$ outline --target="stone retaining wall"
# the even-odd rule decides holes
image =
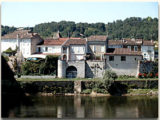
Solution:
[[[30,93],[44,92],[61,93],[79,93],[83,90],[86,89],[91,89],[95,87],[96,86],[96,82],[99,82],[97,81],[37,81],[35,82],[19,82],[21,86],[24,90],[25,92]],[[149,80],[145,81],[135,80],[133,81],[115,81],[115,82],[127,85],[129,89],[130,88],[134,88],[135,89],[140,88],[144,89],[143,88],[147,89],[146,88],[150,89],[154,88],[158,88],[158,80]],[[75,92],[76,91],[78,92]]]

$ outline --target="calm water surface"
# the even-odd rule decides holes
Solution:
[[[23,105],[23,104],[9,111],[9,117],[12,118],[26,118],[24,117],[31,118],[61,118],[157,118],[158,114],[158,97],[152,96],[132,96],[128,97],[124,96],[120,97],[99,97],[79,96],[30,96],[32,101],[32,104],[28,105]]]

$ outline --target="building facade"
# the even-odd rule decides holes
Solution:
[[[128,48],[132,51],[141,51],[141,53],[143,57],[144,60],[149,60],[154,61],[154,43],[151,39],[151,41],[147,40],[137,39],[125,39],[121,40],[108,40],[108,48]]]
[[[140,51],[132,51],[128,48],[111,48],[109,49],[108,50],[106,54],[105,52],[105,57],[106,61],[105,59],[106,68],[107,70],[111,70],[117,73],[117,75],[122,75],[137,76],[139,72],[138,65],[139,67],[138,63],[139,63],[138,61],[142,60],[142,56]]]
[[[28,30],[18,30],[16,31],[15,31],[11,33],[5,35],[1,37],[1,52],[2,52],[8,49],[8,48],[12,48],[10,49],[15,50],[17,47],[18,49],[22,54],[24,58],[26,58],[32,54],[34,54],[36,51],[36,45],[44,40],[36,33],[33,33]]]
[[[93,36],[94,35],[91,36],[86,39],[87,41],[87,49],[86,54],[87,52],[90,56],[90,59],[93,59],[102,60],[104,56],[105,51],[106,53],[107,43],[107,36],[103,36],[101,35],[97,36],[99,35]]]

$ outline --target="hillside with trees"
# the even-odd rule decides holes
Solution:
[[[140,38],[146,40],[158,40],[158,19],[156,18],[146,17],[148,18],[133,17],[129,17],[131,18],[127,18],[124,20],[117,20],[107,24],[101,23],[76,23],[72,21],[65,21],[55,22],[43,23],[35,25],[33,28],[24,28],[26,29],[30,29],[34,32],[35,32],[39,33],[42,37],[46,38],[47,37],[51,37],[56,33],[54,32],[60,31],[62,37],[87,37],[91,35],[108,35],[108,38],[111,39],[133,38]],[[7,33],[8,30],[4,30],[9,28],[7,28],[2,27],[2,35],[6,33]],[[12,27],[11,31],[13,29]]]
[[[13,27],[5,26],[1,25],[1,34],[2,36],[11,32],[15,31],[17,28]]]

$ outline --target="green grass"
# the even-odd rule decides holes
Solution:
[[[93,79],[87,78],[75,78],[71,79],[63,78],[50,78],[46,79],[46,78],[43,79],[39,78],[35,79],[27,78],[18,78],[15,80],[20,81],[26,81],[24,82],[29,81],[75,81],[79,80],[86,81],[92,81],[90,80],[94,81],[98,81],[101,79],[97,78],[91,78]]]
[[[43,78],[45,79],[37,78],[38,79],[32,78],[34,79],[28,78],[18,78],[15,80],[20,81],[26,81],[24,82],[29,81],[75,81],[79,80],[86,81],[99,81],[102,79],[100,78],[75,78],[71,79],[63,78],[47,78],[49,79]],[[125,78],[121,79],[123,78],[119,78],[114,81],[123,81],[138,80],[143,80],[141,81],[150,80],[158,80],[158,78]]]
[[[143,80],[141,81],[150,80],[158,80],[158,78],[138,78],[132,77],[130,78],[117,78],[116,81],[123,81],[136,80]]]
[[[150,91],[154,92],[158,92],[158,89],[129,89],[128,92],[130,94],[146,94],[152,92]]]

